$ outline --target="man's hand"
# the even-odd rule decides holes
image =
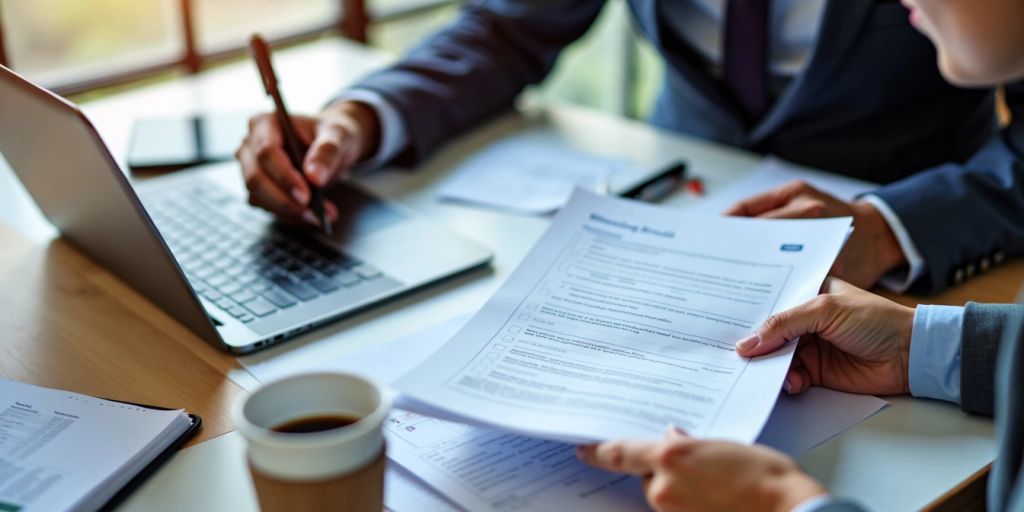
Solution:
[[[284,220],[296,222],[301,220],[313,225],[320,225],[310,206],[310,189],[299,170],[292,167],[279,127],[273,114],[254,115],[249,122],[249,132],[235,155],[241,163],[245,182],[250,194],[249,203],[274,213]],[[355,102],[340,102],[330,106],[317,117],[293,116],[292,120],[303,143],[308,145],[301,172],[316,186],[324,187],[346,174],[347,170],[376,151],[379,141],[379,121],[373,109],[364,104]],[[330,201],[325,200],[325,208],[332,222],[337,220],[338,210]]]
[[[820,386],[853,393],[891,395],[909,393],[908,373],[910,343],[915,311],[834,278],[827,278],[821,295],[802,305],[772,316],[760,328],[758,332],[738,342],[737,351],[744,357],[760,356],[775,351],[787,341],[800,337],[800,342],[786,379],[787,389],[794,394],[802,393],[811,386]]]
[[[906,263],[906,258],[895,236],[884,219],[872,204],[865,201],[847,203],[820,191],[801,181],[794,181],[771,191],[749,198],[734,205],[724,212],[726,215],[771,218],[811,218],[853,216],[854,230],[829,273],[862,288],[870,288],[886,273]]]
[[[696,440],[672,428],[663,441],[613,441],[577,448],[577,456],[586,463],[606,470],[633,474],[642,477],[645,495],[652,508],[659,512],[717,510],[788,511],[807,499],[824,494],[825,490],[814,480],[802,472],[793,460],[781,453],[763,446],[746,446],[724,441]]]

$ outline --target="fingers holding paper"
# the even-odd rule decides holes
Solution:
[[[737,352],[744,357],[761,356],[777,350],[788,340],[801,338],[792,365],[786,380],[787,389],[794,394],[801,393],[811,386],[821,386],[842,391],[867,394],[904,394],[909,392],[908,376],[909,350],[915,309],[902,306],[835,278],[827,278],[820,295],[804,304],[772,316],[753,334],[737,342]]]
[[[887,222],[874,205],[867,201],[846,202],[829,195],[802,181],[793,181],[777,188],[736,203],[725,211],[725,215],[770,218],[791,218],[854,217],[854,230],[832,268],[830,274],[843,279],[859,287],[870,288],[885,274],[906,263],[906,258],[899,243]]]
[[[617,440],[577,448],[578,458],[591,465],[605,470],[634,474],[643,478],[645,497],[653,509],[662,512],[688,510],[788,510],[807,499],[824,493],[824,489],[810,477],[802,473],[792,460],[777,451],[759,446],[746,446],[729,442],[691,438],[676,429],[670,429],[663,441]]]

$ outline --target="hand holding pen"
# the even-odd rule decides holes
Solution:
[[[318,228],[337,221],[339,209],[326,198],[316,199],[314,191],[328,186],[346,174],[347,170],[376,151],[379,137],[379,123],[375,111],[365,104],[345,101],[331,104],[317,116],[288,116],[286,108],[277,108],[275,112],[257,115],[250,119],[249,132],[236,154],[241,164],[246,184],[250,194],[249,203],[265,209],[288,221],[305,222]],[[267,93],[273,98],[275,94],[280,97],[272,67],[259,65]],[[255,58],[269,64],[269,47],[256,35],[252,44]],[[298,151],[293,152],[289,137],[298,141]],[[286,124],[281,121],[281,111],[292,121]],[[327,219],[326,224],[317,210],[318,204]],[[285,126],[291,126],[292,135],[287,135]],[[275,100],[275,105],[283,106],[283,102]]]

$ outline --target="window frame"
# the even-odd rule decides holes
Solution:
[[[195,30],[196,10],[193,0],[176,0],[176,20],[171,20],[176,26],[184,50],[178,57],[114,72],[100,73],[67,82],[43,84],[56,93],[65,96],[87,92],[95,89],[124,84],[145,79],[164,73],[178,71],[187,74],[195,74],[220,62],[244,55],[247,51],[247,46],[239,45],[204,53],[199,50]],[[457,0],[412,0],[392,9],[369,12],[365,0],[332,0],[338,3],[338,16],[325,22],[274,38],[271,42],[277,45],[290,45],[308,41],[327,35],[338,35],[366,45],[369,24],[413,17],[457,2]],[[10,67],[5,45],[4,19],[0,14],[0,65]]]

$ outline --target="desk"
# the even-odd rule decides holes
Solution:
[[[54,235],[6,168],[0,170],[0,219],[23,232],[0,226],[0,323],[5,340],[0,346],[0,376],[102,396],[185,407],[207,420],[201,435],[151,479],[122,507],[127,510],[251,510],[256,505],[243,462],[241,439],[227,419],[228,403],[254,382],[231,356],[214,350],[139,295]],[[545,218],[519,216],[439,202],[435,193],[438,184],[454,165],[482,143],[530,123],[542,122],[569,144],[592,152],[626,155],[643,164],[668,155],[684,157],[712,194],[745,175],[758,160],[745,152],[693,139],[660,133],[645,125],[578,108],[557,105],[540,110],[527,106],[528,115],[506,115],[450,145],[415,173],[391,168],[359,178],[374,192],[402,203],[493,249],[496,256],[491,272],[478,272],[406,297],[253,356],[261,358],[316,352],[321,337],[338,335],[350,350],[396,338],[479,306],[519,262],[548,224]],[[924,507],[986,466],[994,454],[992,422],[965,415],[952,405],[898,397],[890,408],[799,458],[803,467],[837,493],[857,497],[876,510],[902,510]],[[84,106],[118,158],[125,153],[132,116],[203,109],[246,111],[267,108],[250,64],[239,63],[198,76],[133,92]],[[284,91],[296,111],[315,110],[332,91],[365,71],[388,62],[385,57],[340,41],[327,40],[279,54]],[[1024,263],[1017,261],[928,302],[961,304],[967,297],[988,301],[1010,301],[1024,275]],[[219,171],[241,190],[236,170],[229,164]],[[670,206],[684,206],[695,198],[678,194],[665,202]],[[915,303],[919,298],[899,297],[902,302]]]

